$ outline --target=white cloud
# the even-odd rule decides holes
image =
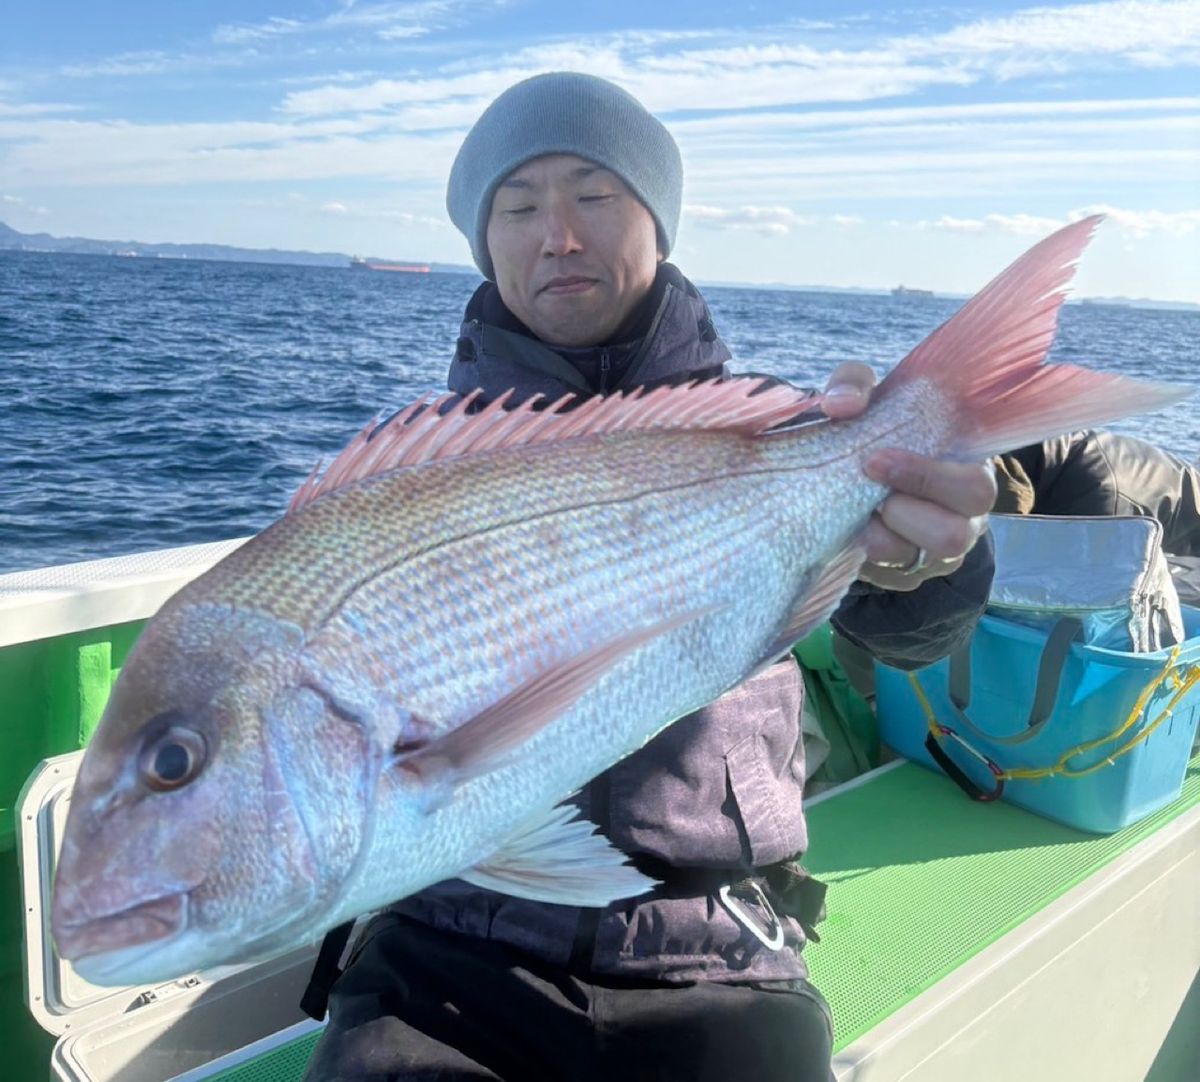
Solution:
[[[921,220],[911,223],[910,228],[977,234],[995,232],[1030,237],[1043,236],[1069,223],[1097,214],[1104,214],[1108,223],[1128,239],[1142,239],[1156,233],[1179,238],[1200,229],[1200,209],[1166,212],[1157,210],[1135,211],[1104,204],[1095,204],[1070,210],[1060,218],[1017,213],[1009,214],[993,213],[977,218],[959,218],[946,215],[934,220]]]
[[[1156,210],[1134,211],[1115,207],[1105,204],[1095,204],[1070,211],[1068,219],[1075,220],[1095,214],[1102,214],[1125,235],[1134,239],[1141,239],[1156,233],[1179,238],[1200,230],[1200,209],[1166,212]]]
[[[496,6],[498,0],[410,0],[410,2],[393,2],[366,4],[345,3],[329,15],[313,19],[273,17],[256,24],[222,24],[212,33],[212,40],[219,45],[241,45],[289,35],[364,30],[386,41],[420,37],[454,23],[470,9],[485,6]]]
[[[1159,113],[1188,112],[1200,114],[1200,97],[1184,97],[1018,101],[1001,101],[929,106],[899,106],[882,108],[826,109],[798,112],[790,111],[744,114],[731,113],[697,118],[677,118],[669,122],[677,137],[709,136],[739,130],[754,139],[761,139],[764,131],[774,130],[784,132],[861,127],[878,128],[919,124],[946,124],[961,121],[1035,120],[1041,118],[1063,118],[1091,114],[1109,117],[1132,113]]]
[[[750,109],[794,107],[806,103],[871,101],[943,86],[965,86],[1035,74],[1056,74],[1099,66],[1195,63],[1200,55],[1200,0],[1116,0],[1106,3],[1028,9],[1006,18],[983,18],[933,35],[883,38],[865,48],[831,48],[806,28],[789,25],[694,32],[614,32],[585,38],[542,40],[509,51],[500,65],[459,62],[418,79],[382,79],[351,85],[328,85],[288,95],[280,105],[286,113],[309,115],[388,109],[414,104],[455,109],[446,124],[461,123],[464,104],[478,111],[505,86],[541,71],[571,69],[595,73],[623,85],[659,115],[684,114],[676,123],[704,125],[686,118],[702,110],[728,115]],[[1015,116],[1023,105],[1032,113],[1046,106],[1040,103],[1014,103],[1009,109]],[[831,123],[811,117],[799,122],[814,126]],[[988,106],[950,106],[954,109],[980,109],[983,116]],[[751,115],[750,122],[770,124],[770,119]]]
[[[272,17],[265,22],[255,25],[229,24],[219,25],[212,35],[212,39],[215,43],[223,45],[239,45],[263,40],[269,38],[297,32],[303,29],[305,24],[295,19],[280,17]]]
[[[319,206],[320,212],[341,218],[383,222],[408,226],[418,226],[444,228],[448,223],[445,219],[397,209],[391,206],[382,206],[356,202],[328,201]],[[301,196],[297,196],[296,201],[302,204],[307,201]]]
[[[982,59],[999,56],[1031,62],[1035,53],[1055,57],[1119,54],[1136,63],[1170,64],[1176,59],[1195,60],[1194,52],[1200,45],[1200,4],[1195,0],[1115,0],[1111,2],[1034,7],[1003,18],[986,18],[927,38],[911,37],[899,39],[893,45],[911,57],[956,55],[960,57]]]
[[[68,113],[80,111],[81,106],[64,103],[29,103],[13,104],[0,101],[0,119],[8,117],[35,117],[50,114]]]
[[[26,215],[44,216],[48,214],[48,209],[42,206],[32,206],[25,198],[6,193],[0,193],[0,205],[10,208],[15,213]]]
[[[453,135],[412,133],[369,117],[325,120],[311,123],[137,124],[97,121],[0,119],[0,156],[7,179],[23,185],[64,186],[187,184],[219,182],[284,181],[342,177],[374,178],[441,187],[459,142]]]
[[[145,75],[163,74],[177,64],[177,59],[161,51],[141,51],[119,54],[97,62],[68,65],[59,70],[61,75],[74,77]]]
[[[719,229],[748,230],[767,236],[781,236],[789,234],[792,229],[813,224],[816,219],[796,213],[788,208],[780,206],[743,206],[731,209],[702,205],[686,205],[683,209],[683,214],[704,227]]]

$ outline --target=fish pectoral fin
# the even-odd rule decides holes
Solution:
[[[578,906],[604,906],[616,900],[636,896],[653,888],[657,884],[626,862],[628,858],[605,838],[590,821],[576,817],[576,807],[560,804],[544,815],[532,819],[487,860],[461,873],[459,877],[476,886],[535,901]]]
[[[784,627],[772,643],[763,659],[764,666],[771,664],[812,630],[831,616],[858,575],[866,556],[866,551],[861,537],[856,537],[838,552],[830,563],[815,575],[796,602]]]
[[[431,786],[452,787],[498,768],[511,752],[560,716],[611,668],[648,642],[714,611],[718,606],[712,606],[674,616],[653,625],[628,632],[588,649],[530,679],[447,734],[395,757],[394,767],[412,773]]]

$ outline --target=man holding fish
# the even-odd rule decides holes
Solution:
[[[827,1005],[809,982],[800,951],[820,908],[819,892],[794,862],[806,846],[800,674],[790,654],[667,731],[585,787],[576,800],[584,815],[661,887],[602,909],[529,901],[453,880],[406,899],[370,924],[330,996],[330,1024],[312,1060],[307,1079],[690,1079],[823,1080],[829,1077],[831,1031]],[[468,303],[448,386],[482,406],[514,388],[508,407],[540,394],[551,400],[728,376],[729,355],[698,292],[666,259],[676,232],[683,183],[679,152],[667,131],[630,96],[606,80],[555,72],[513,86],[492,104],[468,135],[451,171],[447,205],[487,279]],[[866,529],[866,562],[833,620],[843,635],[893,664],[910,667],[944,656],[968,636],[985,602],[992,566],[988,544],[976,544],[996,491],[988,469],[885,448],[865,461],[867,475],[893,490]],[[820,404],[830,418],[853,418],[867,407],[875,377],[865,365],[844,364],[834,372]],[[619,574],[624,555],[616,546],[603,555]]]
[[[862,367],[839,367],[822,399],[778,381],[734,378],[702,297],[669,262],[682,192],[679,154],[667,131],[622,89],[591,77],[559,72],[519,83],[497,98],[469,133],[451,171],[447,204],[487,280],[469,302],[445,394],[365,428],[327,468],[300,487],[285,515],[172,596],[146,626],[126,659],[76,777],[56,871],[51,919],[57,951],[93,984],[155,984],[215,966],[273,957],[375,911],[339,976],[337,938],[327,937],[304,1008],[329,1019],[307,1079],[828,1079],[832,1025],[800,955],[821,911],[821,888],[804,876],[802,681],[788,648],[825,619],[866,652],[905,668],[938,659],[967,638],[985,602],[993,561],[980,527],[996,491],[984,463],[997,453],[1179,400],[1188,389],[1044,362],[1067,283],[1097,219],[1077,221],[1038,243],[904,358],[876,388]]]

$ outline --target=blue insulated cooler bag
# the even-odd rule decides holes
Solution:
[[[1003,799],[1082,830],[1108,834],[1142,818],[1173,799],[1180,790],[1200,718],[1200,610],[1180,607],[1160,546],[1161,527],[1155,520],[1129,517],[1073,518],[992,515],[998,569],[991,599],[968,648],[914,674],[876,665],[877,705],[882,740],[901,755],[947,773],[976,800]]]

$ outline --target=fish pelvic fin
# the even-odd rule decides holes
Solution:
[[[415,774],[429,789],[435,807],[455,785],[487,773],[502,765],[513,751],[560,716],[610,669],[642,646],[725,606],[717,605],[678,614],[650,626],[630,631],[591,647],[552,668],[539,673],[445,735],[397,755],[392,767]]]
[[[531,819],[486,861],[461,873],[459,877],[476,886],[539,902],[591,907],[605,906],[615,900],[641,895],[657,884],[626,862],[628,858],[605,838],[591,822],[577,817],[576,807],[559,804],[548,813]]]
[[[637,430],[664,429],[726,429],[753,436],[794,417],[819,401],[811,393],[758,377],[726,380],[710,380],[589,398],[580,402],[571,393],[548,403],[538,395],[509,410],[510,390],[477,412],[472,411],[480,392],[465,395],[424,396],[383,423],[369,423],[321,473],[318,465],[293,496],[287,513],[296,512],[319,497],[355,482],[402,467],[411,467],[437,460],[485,453],[510,448]]]
[[[877,400],[907,383],[925,379],[946,397],[954,414],[954,432],[946,457],[977,460],[1081,428],[1095,426],[1168,405],[1192,393],[1185,385],[1141,381],[1069,365],[1043,363],[1056,332],[1058,315],[1079,257],[1103,216],[1096,215],[1076,222],[1043,239],[1008,267],[912,351],[885,379],[875,395]]]

